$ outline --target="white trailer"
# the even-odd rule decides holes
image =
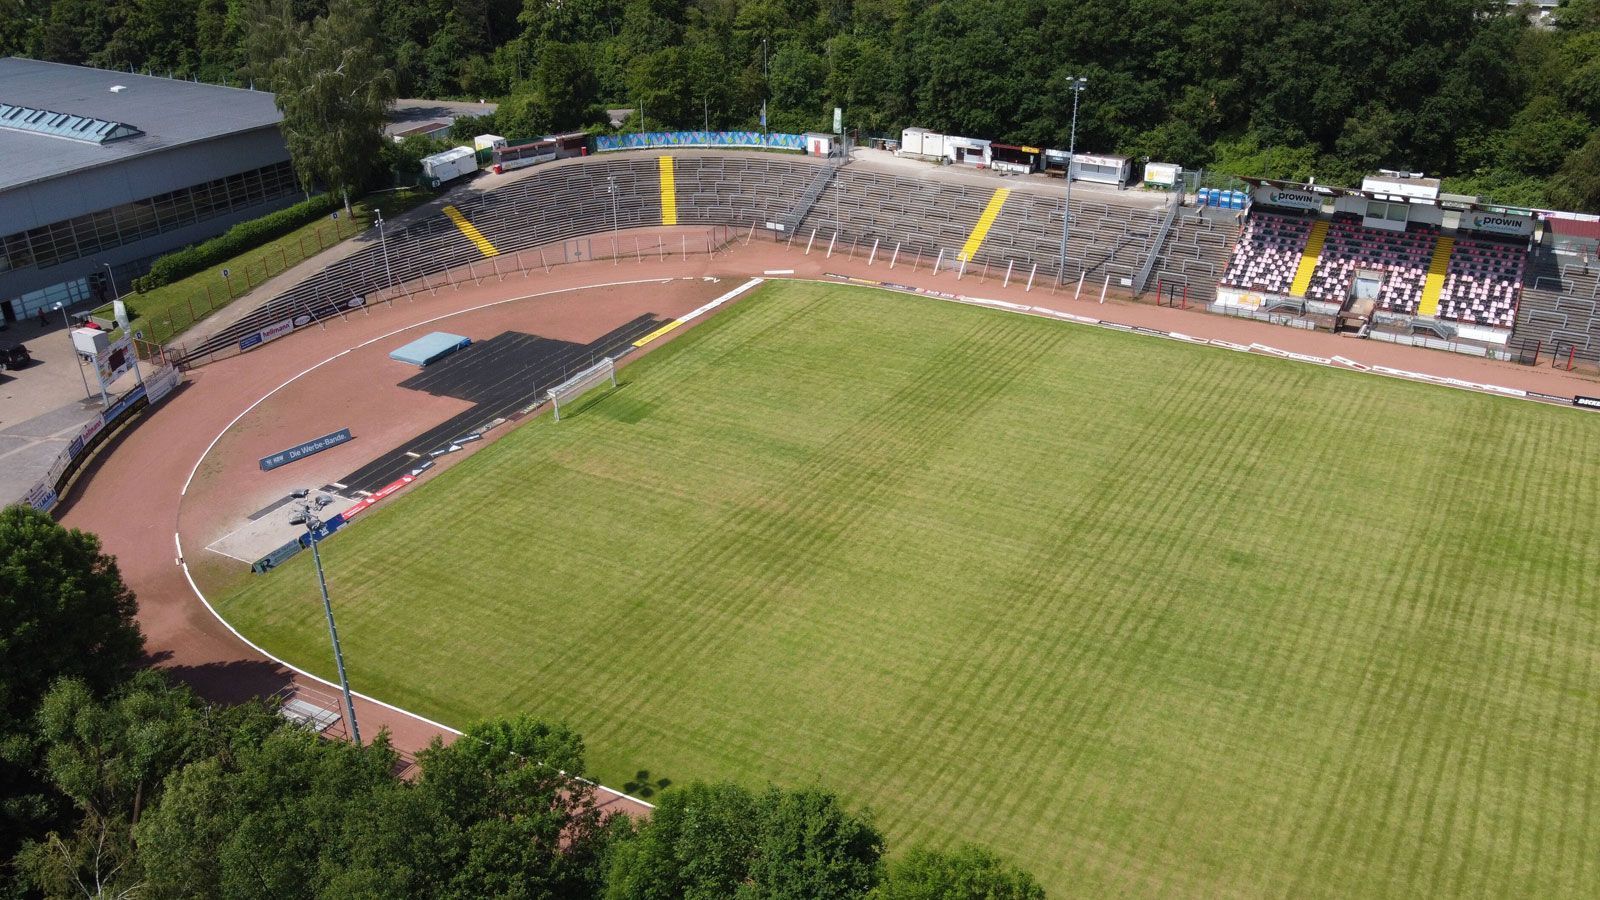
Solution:
[[[945,139],[944,135],[919,127],[903,129],[900,152],[901,155],[936,159],[945,156]]]
[[[435,187],[462,176],[475,172],[477,168],[476,154],[472,147],[461,146],[422,158],[421,163],[424,176]]]
[[[945,137],[943,141],[945,158],[952,164],[976,165],[980,167],[987,166],[991,160],[990,141],[985,139],[970,138],[951,135]]]

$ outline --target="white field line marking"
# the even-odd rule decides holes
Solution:
[[[743,293],[763,283],[764,279],[760,278],[751,278],[750,280],[704,305],[680,317],[676,320],[679,325],[685,324],[702,315],[713,310]]]

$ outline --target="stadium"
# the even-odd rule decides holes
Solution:
[[[276,693],[314,728],[348,734],[310,553],[322,554],[363,734],[385,726],[408,751],[482,716],[524,711],[573,723],[587,738],[593,776],[624,809],[694,777],[823,784],[871,811],[888,835],[949,845],[975,833],[1027,864],[1053,894],[1396,896],[1427,892],[1583,895],[1596,889],[1594,791],[1593,534],[1582,518],[1600,490],[1586,462],[1600,447],[1600,421],[1587,413],[1600,344],[1589,220],[1488,207],[1442,195],[1409,174],[1377,173],[1359,188],[1254,182],[1237,210],[1179,191],[1064,190],[1055,181],[865,152],[835,156],[628,146],[520,169],[382,236],[165,355],[187,381],[95,463],[61,507],[63,520],[148,552],[123,554],[163,664],[241,696]],[[317,526],[286,518],[297,490],[329,499]]]

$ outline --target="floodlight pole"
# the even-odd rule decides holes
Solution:
[[[387,250],[384,222],[381,210],[375,210],[376,224],[380,233],[380,244],[384,260],[386,275],[392,300],[394,289],[394,281],[390,264],[390,259]]]
[[[305,524],[313,555],[319,581],[321,596],[330,632],[330,636],[347,714],[350,724],[353,741],[357,746],[362,744],[355,710],[346,672],[332,608],[314,529],[322,524],[311,513],[309,507],[302,507],[305,517]]]
[[[120,292],[118,291],[113,272],[109,263],[101,263],[106,268],[114,296],[114,300],[120,300]]]
[[[618,235],[618,219],[616,189],[616,180],[614,175],[608,175],[608,193],[610,197],[613,214],[613,231],[614,243]]]
[[[1075,157],[1075,137],[1079,95],[1086,85],[1086,78],[1073,76],[1070,80],[1070,88],[1073,92],[1073,106],[1069,144],[1069,155],[1066,176],[1067,183],[1063,211],[1063,223],[1058,270],[1058,284],[1064,283],[1066,261],[1070,223],[1070,205]]]

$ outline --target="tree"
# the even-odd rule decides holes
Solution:
[[[142,670],[105,700],[96,698],[82,681],[74,679],[59,681],[42,702],[34,721],[49,782],[72,802],[80,817],[76,828],[55,831],[28,845],[18,857],[19,868],[33,888],[53,896],[76,895],[112,896],[139,888],[141,880],[131,832],[145,808],[157,803],[166,775],[188,762],[216,752],[222,737],[252,718],[266,717],[273,729],[282,722],[259,704],[214,711],[200,703],[186,687],[175,685],[155,670]]]
[[[735,784],[696,784],[667,793],[648,821],[614,850],[607,885],[607,900],[652,900],[668,898],[842,898],[863,897],[877,884],[881,874],[882,839],[868,821],[845,811],[835,796],[819,789],[788,791],[772,788],[756,796]]]
[[[757,847],[755,826],[759,813],[756,798],[744,789],[730,783],[711,784],[697,783],[667,793],[634,838],[619,844],[609,870],[607,893],[608,900],[666,900],[671,897],[698,900],[732,897],[747,880]]]
[[[1561,169],[1551,181],[1550,196],[1553,202],[1569,209],[1600,209],[1600,132],[1594,132],[1583,146],[1570,154]]]
[[[752,896],[770,898],[804,897],[821,899],[859,897],[875,886],[881,876],[882,838],[866,819],[846,812],[835,795],[814,787],[789,792],[770,787],[763,797],[757,853],[750,872],[757,889]]]
[[[363,833],[354,826],[372,809],[389,809],[392,794],[405,788],[392,774],[397,760],[384,733],[366,747],[331,741],[285,723],[258,740],[235,741],[223,752],[195,761],[168,777],[160,802],[133,829],[148,891],[155,896],[211,897],[215,896],[314,897],[329,876],[349,868],[351,835]],[[364,889],[353,893],[380,894]]]
[[[265,75],[283,115],[282,129],[297,174],[307,191],[318,181],[342,196],[348,211],[350,191],[359,189],[379,155],[387,109],[395,98],[395,78],[377,49],[375,20],[370,6],[357,0],[330,0],[326,13],[307,24],[295,20],[290,0],[257,0],[252,12],[250,55],[252,70]]]
[[[599,892],[603,856],[613,834],[606,815],[600,813],[591,785],[574,779],[583,768],[583,743],[575,732],[525,717],[476,724],[448,747],[437,743],[418,757],[423,772],[416,786],[431,808],[440,811],[439,856],[431,867],[447,876],[449,894],[462,897],[503,896],[586,896]]]
[[[945,852],[917,848],[890,865],[887,879],[872,895],[873,900],[1043,900],[1045,892],[1030,874],[984,849],[973,845],[965,845],[953,851]]]
[[[8,859],[18,850],[21,836],[61,821],[65,806],[38,775],[41,750],[30,726],[39,705],[53,682],[62,678],[78,679],[93,696],[103,696],[129,677],[142,657],[143,639],[134,621],[136,599],[123,583],[113,558],[103,553],[97,537],[80,531],[64,529],[45,514],[17,504],[0,510],[0,761],[0,859]]]

